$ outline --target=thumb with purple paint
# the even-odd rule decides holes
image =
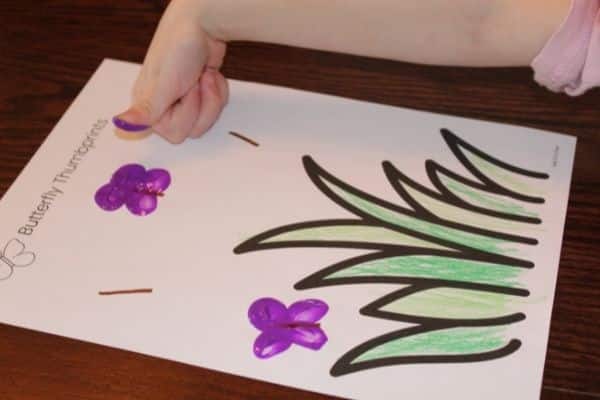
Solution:
[[[116,127],[129,132],[142,132],[150,129],[172,143],[180,143],[189,137],[199,137],[211,127],[220,114],[228,99],[228,87],[224,76],[219,72],[226,50],[226,43],[210,36],[201,26],[201,11],[196,7],[188,7],[185,0],[171,3],[162,17],[148,50],[141,70],[133,89],[131,107],[112,119]],[[195,12],[199,15],[189,15]]]

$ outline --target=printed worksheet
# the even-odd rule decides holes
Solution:
[[[129,138],[115,132],[111,117],[127,108],[139,65],[106,59],[0,202],[0,322],[303,389],[356,399],[536,399],[540,394],[575,148],[574,137],[527,128],[427,113],[254,83],[230,81],[231,99],[218,123],[201,138],[173,146],[156,135]]]

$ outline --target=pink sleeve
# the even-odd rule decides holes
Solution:
[[[573,96],[582,94],[589,89],[600,85],[600,0],[573,0],[569,14],[533,61],[531,65],[534,71],[535,80],[541,85],[555,92],[564,92]]]

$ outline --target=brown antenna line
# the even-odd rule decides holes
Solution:
[[[148,293],[152,293],[154,289],[150,288],[142,288],[138,289],[119,290],[109,291],[99,291],[98,294],[101,295],[112,295],[129,294]]]
[[[254,146],[258,147],[259,145],[259,143],[241,134],[236,132],[230,131],[229,134],[242,140]]]

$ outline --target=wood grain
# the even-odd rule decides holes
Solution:
[[[224,71],[228,77],[280,85],[404,107],[559,131],[579,137],[545,371],[542,398],[548,400],[600,398],[600,224],[600,90],[575,99],[550,93],[533,84],[531,71],[527,69],[482,69],[427,67],[263,44],[235,43],[230,46]],[[6,191],[104,57],[140,62],[162,11],[162,1],[125,0],[118,2],[95,0],[68,0],[39,1],[2,2],[0,9],[0,195]],[[145,356],[8,326],[0,324],[0,398],[5,399],[239,399],[323,399],[328,397],[241,378]],[[19,307],[3,303],[0,307]]]

